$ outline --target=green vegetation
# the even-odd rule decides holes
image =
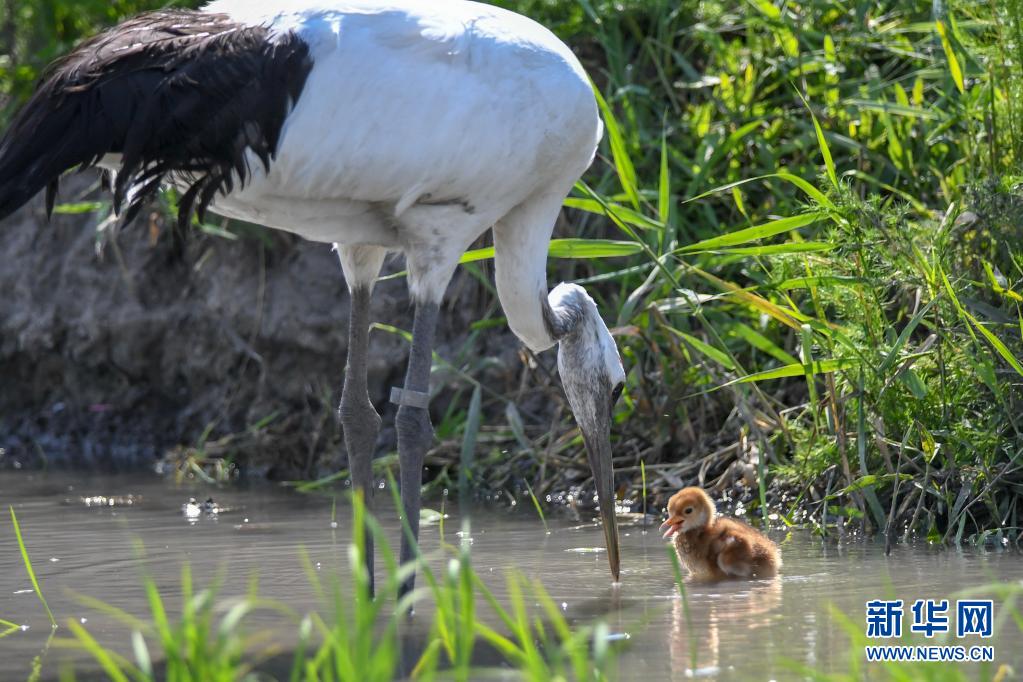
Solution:
[[[57,624],[53,614],[41,590],[28,553],[16,515],[12,506],[9,509],[11,521],[21,556],[24,565],[34,591],[45,609],[52,627],[56,627]],[[3,621],[4,626],[13,627],[10,623]]]
[[[797,4],[752,0],[743,3],[652,0],[501,0],[548,25],[572,45],[596,81],[607,130],[599,159],[567,202],[568,220],[552,250],[552,276],[587,282],[617,332],[630,378],[616,416],[617,464],[626,501],[657,504],[679,481],[748,486],[749,507],[767,518],[769,506],[788,523],[810,524],[823,533],[846,520],[893,538],[908,531],[946,542],[1015,539],[1020,535],[1020,384],[1023,373],[1023,251],[1020,234],[1023,200],[1015,187],[1023,146],[1020,0],[992,4],[813,0]],[[566,409],[519,412],[524,391],[561,406],[561,393],[542,371],[524,386],[482,387],[474,378],[489,361],[479,349],[482,332],[501,323],[499,307],[489,305],[451,365],[455,393],[437,430],[441,442],[430,457],[435,486],[467,488],[549,501],[588,481],[579,439]],[[13,104],[23,98],[45,62],[84,35],[148,4],[44,1],[5,4],[0,29],[11,47],[0,65],[0,90]],[[467,255],[465,268],[489,288],[484,249]]]
[[[28,2],[17,0],[4,0],[0,5],[0,111],[5,121],[12,110],[31,93],[42,70],[48,63],[67,52],[80,40],[125,17],[147,10],[168,6],[199,6],[199,2],[181,2],[154,0],[35,0]]]
[[[1018,419],[1023,351],[1020,281],[1023,276],[1022,200],[1013,187],[1020,160],[1019,62],[1012,57],[1023,43],[1015,4],[820,2],[781,5],[753,0],[747,3],[515,3],[561,32],[583,56],[600,90],[607,129],[605,154],[567,202],[586,238],[613,235],[623,248],[639,246],[637,257],[579,264],[569,275],[597,283],[618,328],[630,380],[618,417],[618,468],[639,478],[644,465],[653,493],[669,492],[677,480],[745,480],[754,490],[751,506],[767,516],[768,499],[792,522],[812,524],[824,533],[838,519],[853,519],[874,531],[926,533],[934,540],[1018,538],[1021,440]],[[552,452],[570,454],[574,443],[561,437]],[[641,481],[634,480],[625,497],[639,499]]]

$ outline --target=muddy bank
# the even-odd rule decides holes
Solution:
[[[252,230],[237,241],[196,233],[180,239],[157,213],[101,240],[95,231],[105,212],[55,216],[47,224],[39,198],[0,226],[0,467],[67,465],[117,469],[148,467],[173,447],[243,432],[244,438],[234,441],[249,465],[272,476],[313,475],[345,462],[334,416],[343,374],[349,300],[335,255],[329,245],[311,243],[276,231]],[[372,334],[369,376],[371,396],[389,424],[388,391],[402,380],[408,345],[398,335],[377,331]],[[440,329],[438,350],[442,356],[463,344],[474,312],[489,296],[480,285],[460,273],[452,284]],[[406,329],[412,325],[404,279],[380,282],[374,295],[373,320]],[[487,347],[499,351],[502,363],[516,364],[518,342],[504,329],[488,331]],[[62,190],[62,202],[97,196],[88,177],[79,177]],[[383,452],[393,445],[393,432],[385,426],[378,448]],[[392,271],[402,268],[398,260],[386,266]],[[498,374],[515,377],[513,366]]]

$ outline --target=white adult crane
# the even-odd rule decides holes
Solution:
[[[619,579],[619,559],[609,430],[612,408],[626,378],[617,348],[591,297],[580,286],[562,283],[548,293],[545,270],[549,240],[564,197],[592,160],[603,130],[589,80],[572,52],[544,27],[520,15],[491,6],[459,0],[219,0],[199,11],[169,9],[142,14],[95,36],[52,65],[0,143],[0,218],[7,216],[45,187],[51,210],[61,174],[74,167],[100,166],[111,171],[115,208],[128,221],[164,182],[182,189],[179,220],[184,225],[209,210],[336,245],[352,300],[347,364],[340,413],[354,486],[372,496],[371,460],[381,419],[367,396],[366,361],[370,294],[387,252],[404,253],[415,311],[412,348],[404,388],[394,390],[403,508],[414,534],[418,535],[422,465],[433,434],[427,409],[432,346],[440,301],[462,253],[487,229],[493,228],[497,290],[511,330],[534,352],[559,344],[558,365],[564,388],[585,442],[594,477],[612,573]],[[401,560],[411,560],[413,549],[403,534]]]

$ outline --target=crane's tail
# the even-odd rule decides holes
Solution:
[[[218,192],[225,194],[248,178],[250,152],[268,169],[276,150],[285,118],[301,93],[312,65],[306,44],[293,34],[271,35],[267,27],[241,25],[225,15],[197,11],[169,9],[139,15],[88,40],[50,67],[33,96],[18,114],[0,142],[0,220],[9,215],[46,187],[48,212],[52,210],[61,174],[75,167],[87,168],[112,154],[120,157],[113,193],[114,210],[129,222],[169,175],[187,188],[179,202],[179,223],[186,226],[194,209],[200,217]]]

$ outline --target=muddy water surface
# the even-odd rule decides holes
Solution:
[[[693,677],[726,680],[804,679],[795,666],[848,673],[848,637],[831,609],[841,609],[859,628],[867,599],[898,598],[905,600],[909,631],[909,604],[916,599],[944,599],[961,590],[996,581],[1023,581],[1023,558],[1011,550],[938,550],[925,546],[898,546],[889,558],[875,541],[823,541],[803,532],[773,534],[783,547],[784,575],[773,581],[689,586],[690,629],[661,536],[622,519],[622,585],[611,586],[600,527],[587,519],[549,518],[549,535],[532,512],[476,509],[471,512],[473,566],[501,599],[504,595],[504,573],[513,568],[540,579],[573,623],[604,619],[616,638],[627,640],[618,663],[620,679],[667,680]],[[152,574],[173,610],[180,604],[180,569],[187,560],[200,587],[221,575],[223,599],[244,595],[251,576],[258,575],[260,593],[303,613],[319,607],[298,555],[303,547],[319,572],[346,571],[347,509],[338,504],[338,528],[331,528],[331,498],[309,496],[272,486],[218,488],[174,485],[159,478],[88,478],[80,476],[5,473],[0,477],[0,617],[24,627],[0,640],[0,680],[22,680],[40,663],[43,679],[56,679],[62,661],[75,659],[80,670],[96,669],[81,652],[47,644],[51,627],[23,568],[6,509],[10,503],[17,512],[44,593],[58,621],[78,620],[103,644],[130,654],[129,630],[105,614],[82,604],[76,594],[84,594],[144,618],[148,612],[140,573]],[[995,665],[987,670],[975,664],[963,667],[973,677],[990,679],[998,665],[1006,662],[1023,673],[1023,636],[996,606],[994,638],[949,639],[951,644],[989,644],[995,646]],[[283,650],[294,635],[274,613],[261,612],[247,620],[250,631],[272,629]],[[211,496],[223,511],[213,516],[200,508],[191,516],[181,509],[191,496],[201,501]],[[439,524],[423,527],[423,550],[434,552],[439,543]],[[452,509],[443,529],[449,542],[457,542],[458,516]],[[380,520],[396,540],[397,523],[385,513]],[[137,540],[145,546],[145,558],[139,558]],[[439,566],[444,559],[436,552],[430,559]],[[426,624],[427,612],[416,617]]]

